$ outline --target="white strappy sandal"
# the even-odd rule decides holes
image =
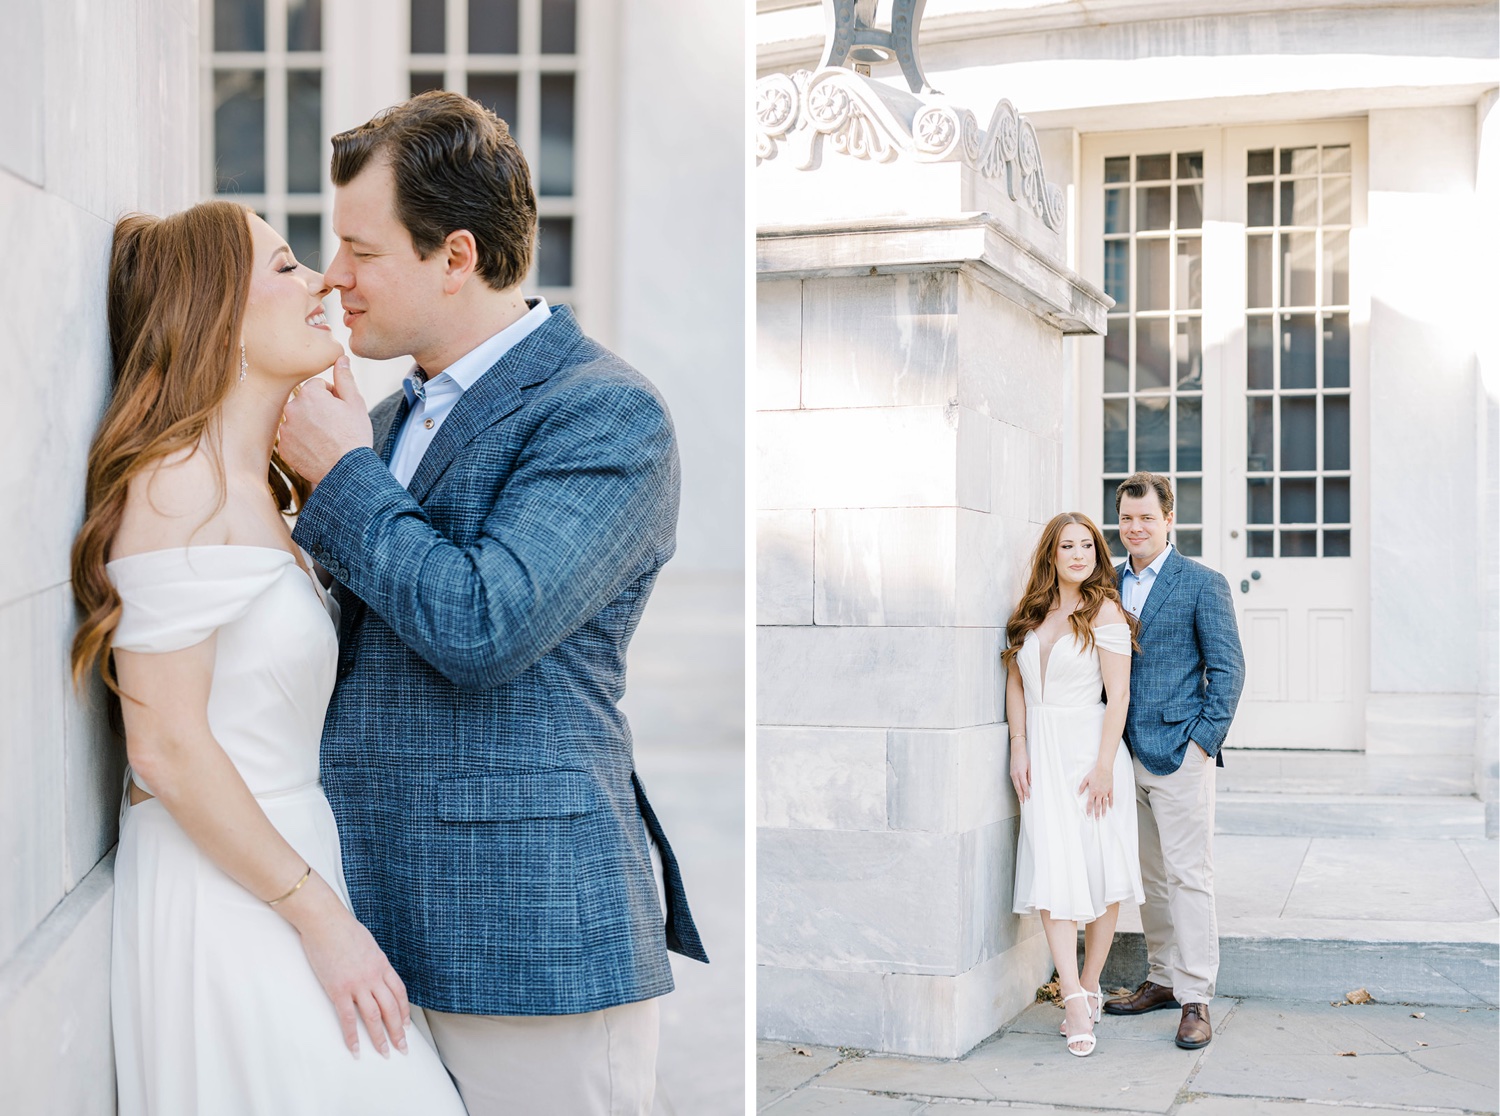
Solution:
[[[1096,1024],[1102,1020],[1102,1006],[1103,1002],[1102,987],[1099,990],[1091,991],[1084,989],[1086,995],[1093,998],[1096,1002],[1092,1010],[1092,1019]]]
[[[1077,1057],[1086,1057],[1094,1051],[1097,1039],[1092,1031],[1086,1034],[1071,1036],[1064,1034],[1068,1052]],[[1085,990],[1062,997],[1064,1005],[1069,1001],[1076,998],[1084,997],[1088,1008],[1088,997],[1095,994]],[[1080,1050],[1074,1049],[1073,1042],[1082,1043],[1086,1042],[1087,1046]],[[1088,1013],[1092,1019],[1093,1012],[1091,1008]]]

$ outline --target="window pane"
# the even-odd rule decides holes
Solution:
[[[538,252],[539,285],[545,287],[564,287],[572,285],[572,256],[573,218],[558,218],[543,218],[539,221]]]
[[[1177,242],[1177,309],[1200,309],[1202,305],[1202,249],[1200,237],[1180,237]]]
[[[469,52],[473,54],[514,54],[518,52],[518,0],[468,0],[469,34]]]
[[[322,183],[323,151],[321,133],[321,71],[289,71],[287,75],[288,148],[287,155],[288,191],[296,193],[319,193]]]
[[[576,0],[542,0],[541,19],[541,49],[543,53],[572,54],[576,49]]]
[[[1171,245],[1167,239],[1137,240],[1137,274],[1138,310],[1165,310],[1170,308],[1170,269],[1169,256]]]
[[[1254,524],[1267,524],[1274,523],[1273,482],[1270,478],[1252,478],[1247,481],[1247,522]]]
[[[1178,389],[1200,390],[1202,386],[1201,320],[1197,318],[1179,320],[1177,324],[1177,350],[1176,354],[1177,384]]]
[[[1171,188],[1166,186],[1154,186],[1152,187],[1136,187],[1137,205],[1136,230],[1165,230],[1170,227],[1171,217]]]
[[[1341,524],[1350,522],[1350,480],[1346,478],[1325,478],[1323,482],[1324,488],[1324,507],[1322,521],[1326,523]]]
[[[1135,469],[1166,473],[1170,468],[1170,439],[1169,420],[1171,399],[1167,396],[1137,398],[1135,409],[1136,430],[1135,435]]]
[[[1130,160],[1128,156],[1105,158],[1104,181],[1110,183],[1128,182],[1130,178]]]
[[[1324,370],[1324,386],[1330,388],[1343,388],[1349,386],[1349,329],[1347,312],[1323,316]]]
[[[1318,169],[1318,149],[1314,147],[1282,149],[1280,153],[1280,174],[1315,174]]]
[[[1280,531],[1280,537],[1281,557],[1316,557],[1317,551],[1317,531],[1313,530],[1306,531]]]
[[[262,71],[238,70],[221,70],[214,73],[215,112],[214,117],[216,193],[236,192],[260,193],[265,191],[265,77]]]
[[[214,51],[262,52],[266,49],[265,28],[265,9],[264,0],[214,0]]]
[[[1292,225],[1314,227],[1318,224],[1317,195],[1318,179],[1284,181],[1280,185],[1280,205],[1279,224],[1284,227]]]
[[[1311,314],[1282,315],[1281,328],[1281,388],[1286,389],[1308,389],[1316,387],[1316,316]]]
[[[1314,280],[1316,232],[1292,232],[1281,234],[1281,307],[1315,305]]]
[[[1273,557],[1274,537],[1272,531],[1253,531],[1247,533],[1247,552],[1250,557]]]
[[[1202,227],[1202,194],[1203,188],[1201,184],[1178,186],[1177,191],[1177,229],[1196,229]]]
[[[286,237],[288,244],[299,262],[315,270],[321,271],[321,220],[319,216],[298,214],[289,216]]]
[[[1251,227],[1268,227],[1274,224],[1274,205],[1273,182],[1251,182],[1247,188],[1247,225]]]
[[[1110,189],[1105,191],[1105,231],[1106,235],[1129,233],[1129,224],[1128,189]]]
[[[1129,241],[1122,240],[1105,242],[1105,259],[1104,282],[1106,293],[1116,301],[1115,310],[1129,310]]]
[[[1327,306],[1348,305],[1349,236],[1348,232],[1324,232],[1323,282],[1322,305]]]
[[[415,96],[425,91],[442,89],[444,85],[444,75],[440,73],[423,73],[413,72],[410,78],[410,95]]]
[[[446,28],[445,13],[445,0],[410,0],[411,44],[411,53],[443,53],[445,49]]]
[[[1176,547],[1184,555],[1190,557],[1201,557],[1202,551],[1202,530],[1177,530]]]
[[[574,123],[575,79],[573,74],[543,74],[541,78],[541,137],[538,188],[540,194],[552,196],[572,194],[574,187]]]
[[[1247,307],[1272,307],[1272,237],[1268,235],[1256,235],[1247,237]]]
[[[1265,316],[1256,316],[1247,318],[1247,385],[1250,390],[1268,390],[1274,388],[1273,341],[1272,319]]]
[[[1324,456],[1323,469],[1328,470],[1346,470],[1350,468],[1350,402],[1348,396],[1326,396],[1324,400]]]
[[[1129,343],[1130,323],[1128,318],[1111,318],[1108,322],[1108,332],[1105,338],[1105,349],[1103,379],[1103,388],[1106,393],[1125,392],[1129,390]]]
[[[322,25],[322,0],[287,0],[287,27],[288,35],[287,50],[292,51],[318,51],[322,49],[321,35]]]
[[[1322,182],[1323,200],[1322,222],[1329,225],[1349,224],[1351,219],[1350,181],[1348,177],[1324,178]]]
[[[1130,472],[1128,432],[1129,401],[1125,399],[1104,400],[1104,427],[1103,466],[1106,472],[1125,473]]]
[[[1178,479],[1175,486],[1175,502],[1176,518],[1178,522],[1190,525],[1202,523],[1202,480],[1196,478]]]
[[[1177,158],[1177,177],[1181,179],[1198,178],[1203,178],[1203,156],[1201,152],[1179,154]]]
[[[1120,539],[1118,530],[1114,528],[1103,529],[1103,534],[1110,553],[1111,564],[1117,564],[1123,558],[1125,551]]]
[[[1351,555],[1350,532],[1346,530],[1324,532],[1324,557],[1347,557]]]
[[[1247,472],[1271,472],[1274,466],[1273,455],[1274,438],[1273,413],[1274,399],[1267,397],[1253,397],[1247,400]]]
[[[1138,156],[1136,162],[1136,181],[1159,180],[1168,180],[1171,176],[1171,160],[1169,155],[1161,154],[1157,155]]]
[[[1338,146],[1336,147],[1324,147],[1322,153],[1322,171],[1327,172],[1347,172],[1351,170],[1350,151],[1349,146]]]
[[[1306,397],[1302,398],[1282,398],[1281,406],[1280,470],[1285,471],[1311,471],[1317,468],[1316,398]]]
[[[1202,468],[1202,401],[1198,396],[1177,399],[1177,470],[1199,472]]]
[[[1170,321],[1166,319],[1136,319],[1136,391],[1166,388],[1170,385],[1172,355],[1169,340]]]
[[[1285,479],[1281,481],[1281,503],[1279,521],[1283,523],[1316,523],[1318,520],[1316,512],[1316,479]]]
[[[515,122],[517,114],[517,74],[472,74],[468,76],[468,95],[488,108],[509,125]]]
[[[1101,511],[1101,527],[1106,524],[1117,524],[1118,520],[1115,504],[1116,490],[1120,482],[1118,479],[1104,479],[1103,484]]]
[[[1247,175],[1269,175],[1273,173],[1273,152],[1269,149],[1248,152],[1247,161]]]

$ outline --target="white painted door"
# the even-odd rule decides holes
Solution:
[[[1142,468],[1170,475],[1178,498],[1175,543],[1182,552],[1222,571],[1231,584],[1247,658],[1247,681],[1229,746],[1286,749],[1362,748],[1364,696],[1368,685],[1368,559],[1364,339],[1368,313],[1359,278],[1360,232],[1364,222],[1364,123],[1333,122],[1244,129],[1189,129],[1086,137],[1083,144],[1079,266],[1117,298],[1107,338],[1082,341],[1080,431],[1081,505],[1114,526],[1113,489],[1123,475]]]

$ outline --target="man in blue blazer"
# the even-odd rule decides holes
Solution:
[[[1212,1037],[1208,1005],[1213,996],[1218,968],[1218,940],[1213,888],[1212,840],[1214,827],[1215,771],[1244,683],[1244,660],[1228,584],[1221,574],[1182,556],[1168,540],[1174,517],[1173,491],[1167,477],[1142,472],[1125,479],[1116,490],[1119,531],[1129,558],[1116,569],[1122,604],[1138,619],[1140,654],[1133,658],[1125,738],[1133,758],[1144,901],[1141,913],[1150,971],[1135,993],[1103,1005],[1111,1014],[1133,1014],[1180,1006],[1176,1044],[1191,1050],[1207,1045]]]
[[[325,280],[339,290],[354,352],[376,358],[410,355],[418,365],[402,389],[367,413],[346,367],[337,369],[332,391],[313,380],[287,405],[280,454],[314,486],[300,513],[294,538],[336,579],[342,608],[338,680],[323,733],[322,780],[338,821],[352,905],[405,982],[472,1114],[651,1112],[660,996],[673,988],[668,949],[706,962],[672,852],[634,771],[630,730],[616,703],[624,693],[626,647],[674,541],[680,476],[673,430],[663,401],[646,379],[582,333],[568,309],[521,297],[536,234],[536,206],[527,165],[503,121],[464,96],[433,91],[334,138],[334,230],[342,243]],[[653,874],[651,842],[660,854],[667,897],[664,915]]]

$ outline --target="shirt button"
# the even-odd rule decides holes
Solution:
[[[434,420],[430,418],[425,419],[423,424],[425,429],[432,429],[434,425]]]

